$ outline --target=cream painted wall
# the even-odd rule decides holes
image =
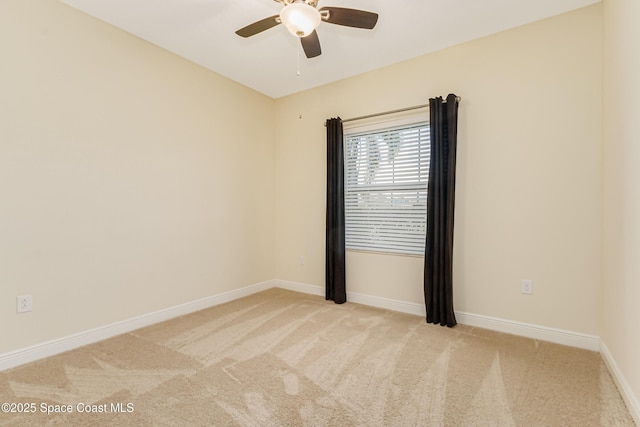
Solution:
[[[635,413],[636,421],[640,420],[640,364],[637,359],[640,354],[640,311],[638,307],[640,299],[640,131],[637,124],[640,113],[640,52],[638,48],[640,37],[640,2],[632,0],[604,0],[604,100],[603,143],[604,151],[603,244],[604,252],[602,297],[603,317],[602,340],[610,352],[635,396]]]
[[[597,335],[600,326],[601,234],[601,36],[601,5],[595,5],[285,98],[276,100],[276,275],[279,279],[324,286],[325,145],[324,120],[333,116],[352,117],[426,103],[429,97],[454,93],[462,97],[460,108],[454,271],[455,310]],[[347,254],[348,291],[422,304],[422,258],[351,253]],[[534,279],[534,294],[528,297],[520,293],[520,279]],[[305,265],[298,264],[299,256],[305,256]]]
[[[0,332],[0,354],[273,278],[274,166],[274,100],[241,86],[53,0],[1,0],[0,5]],[[32,293],[34,308],[31,313],[16,315],[16,295]]]

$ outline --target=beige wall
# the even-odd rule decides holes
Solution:
[[[0,249],[0,354],[13,350],[274,278],[273,238],[273,131],[274,101],[52,0],[1,0],[0,5]],[[16,315],[15,296],[28,293],[33,295],[34,312]]]
[[[631,0],[604,0],[604,116],[603,127],[604,167],[603,228],[604,268],[602,292],[603,320],[602,339],[635,395],[636,420],[640,419],[640,369],[639,357],[640,353],[640,311],[638,306],[640,302],[640,130],[638,126],[640,114],[640,51],[637,44],[640,39],[640,2]]]
[[[601,262],[601,6],[595,5],[285,98],[276,100],[276,275],[278,279],[324,286],[325,147],[324,119],[337,116],[347,118],[425,103],[429,97],[453,92],[462,97],[460,108],[454,271],[456,310],[595,335],[599,334]],[[422,304],[422,258],[347,253],[348,291]],[[520,279],[534,279],[534,294],[528,297],[520,293]],[[299,256],[305,256],[305,266],[298,264]]]

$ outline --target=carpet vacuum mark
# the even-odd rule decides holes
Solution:
[[[301,426],[634,426],[632,420],[602,360],[598,353],[460,325],[452,329],[427,324],[420,317],[349,303],[338,306],[319,297],[278,289],[269,290],[0,373],[0,401],[35,405],[33,413],[0,412],[0,425],[91,425],[174,426],[178,425]],[[47,414],[50,408],[68,412]]]

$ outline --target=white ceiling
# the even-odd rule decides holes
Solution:
[[[317,30],[322,48],[322,56],[306,59],[297,38],[289,34],[283,24],[246,39],[236,35],[235,30],[266,17],[278,14],[282,6],[274,0],[59,0],[69,5],[273,98],[277,98],[405,60],[447,47],[595,3],[599,0],[320,0],[318,7],[333,6],[367,10],[379,14],[378,24],[373,31],[343,27],[322,22]]]

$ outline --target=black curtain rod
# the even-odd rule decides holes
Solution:
[[[394,110],[377,113],[353,118],[346,119],[342,120],[342,124],[343,123],[371,118],[380,116],[393,114],[408,111],[425,108],[429,108],[429,104],[423,104]],[[461,102],[461,96],[456,97],[457,102]],[[326,121],[324,125],[326,128]]]

